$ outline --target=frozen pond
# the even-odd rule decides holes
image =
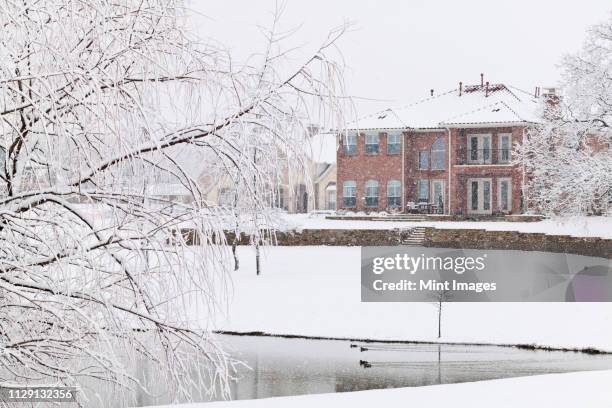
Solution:
[[[240,379],[231,386],[232,399],[250,399],[316,393],[340,392],[373,389],[420,386],[445,383],[453,383],[552,373],[612,368],[612,355],[588,355],[583,353],[533,350],[493,346],[369,343],[347,341],[298,339],[250,336],[234,336],[222,335],[222,340],[233,355],[244,361],[252,368],[240,370]],[[168,403],[168,396],[153,398],[144,394],[134,395],[137,406]]]

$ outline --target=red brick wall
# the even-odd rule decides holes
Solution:
[[[458,165],[458,152],[463,146],[467,146],[467,134],[491,134],[493,159],[497,158],[498,140],[498,133],[512,133],[512,145],[522,142],[523,132],[523,127],[513,127],[511,128],[494,128],[452,129],[451,161],[454,165],[451,177],[451,206],[453,213],[467,214],[468,199],[467,182],[468,178],[492,178],[492,208],[495,213],[498,207],[498,178],[512,178],[512,213],[521,213],[521,196],[522,170],[516,166],[508,165],[478,165],[472,164]]]
[[[512,133],[512,144],[522,141],[523,127],[497,128],[451,129],[451,189],[449,198],[448,179],[448,130],[434,130],[427,132],[404,132],[402,138],[404,144],[405,174],[403,190],[404,203],[417,200],[417,179],[444,180],[444,204],[445,210],[450,205],[452,213],[467,214],[467,179],[471,177],[484,177],[492,179],[492,207],[494,211],[498,208],[497,197],[497,183],[499,177],[510,177],[512,181],[512,213],[519,213],[521,209],[521,192],[522,174],[521,169],[510,165],[457,165],[457,152],[459,148],[467,147],[467,134],[491,134],[493,158],[497,157],[498,133]],[[357,138],[357,154],[353,156],[345,156],[342,147],[338,150],[337,163],[337,197],[338,209],[342,209],[343,189],[343,181],[354,180],[357,185],[357,206],[351,211],[380,211],[386,209],[386,187],[389,180],[402,180],[401,170],[402,164],[401,155],[387,155],[387,133],[379,131],[379,153],[375,155],[365,155],[365,134],[361,133]],[[431,146],[439,138],[443,138],[445,149],[445,170],[431,170]],[[367,180],[376,180],[379,184],[379,208],[364,208],[365,184]],[[418,154],[419,150],[428,150],[430,165],[428,170],[419,170]]]
[[[376,155],[365,155],[365,133],[361,133],[357,138],[357,154],[353,156],[345,156],[341,143],[337,158],[337,208],[342,210],[343,196],[343,183],[347,180],[351,180],[356,181],[357,187],[357,207],[350,210],[355,211],[381,211],[386,209],[387,182],[390,180],[397,180],[401,182],[401,154],[387,155],[387,132],[379,132],[379,153]],[[379,208],[364,208],[365,184],[367,180],[376,180],[379,184]]]
[[[444,180],[444,209],[448,204],[448,131],[435,130],[430,132],[412,132],[408,133],[406,139],[405,158],[405,168],[406,176],[405,180],[406,190],[406,202],[418,202],[418,186],[417,184],[419,179],[436,180]],[[432,162],[431,149],[433,144],[439,137],[443,139],[445,148],[444,157],[444,170],[431,170],[431,160]],[[428,170],[419,170],[419,151],[428,150],[429,162]]]

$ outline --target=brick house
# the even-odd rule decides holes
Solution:
[[[460,83],[458,88],[436,95],[432,91],[429,97],[398,109],[388,109],[356,122],[354,127],[346,130],[339,138],[340,147],[337,157],[337,197],[338,209],[357,211],[377,211],[390,210],[405,211],[410,207],[420,206],[441,214],[484,215],[522,212],[521,186],[524,178],[521,168],[512,164],[513,146],[522,141],[525,127],[537,121],[537,98],[521,90],[502,84],[482,83],[464,86]]]

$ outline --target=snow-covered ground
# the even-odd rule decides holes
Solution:
[[[437,228],[456,229],[481,229],[503,231],[536,232],[554,235],[570,235],[578,237],[602,237],[612,239],[612,217],[597,216],[587,217],[552,218],[537,222],[473,221],[431,221],[419,222],[385,221],[335,220],[327,220],[323,214],[318,215],[310,214],[283,214],[283,223],[285,228],[304,229],[381,229],[404,228],[415,226],[428,226]]]
[[[434,407],[438,408],[448,406],[455,408],[553,408],[609,408],[612,404],[612,371],[594,371],[588,372],[556,374],[456,384],[438,385],[421,387],[311,395],[225,402],[186,404],[173,407],[190,408],[271,408],[277,407],[308,408],[314,407],[325,408],[339,407],[366,408],[381,406],[388,408],[412,406],[421,408]]]
[[[360,297],[360,247],[307,247],[271,247],[263,250],[262,275],[256,277],[254,268],[255,256],[251,247],[239,247],[241,269],[232,273],[233,291],[228,307],[218,313],[214,327],[219,330],[238,331],[262,331],[267,333],[352,338],[418,340],[437,341],[436,307],[428,303],[362,303]],[[444,308],[442,341],[456,342],[517,343],[569,347],[595,347],[612,351],[612,303],[447,303]],[[194,324],[206,324],[195,319]]]

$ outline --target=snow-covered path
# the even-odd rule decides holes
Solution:
[[[238,331],[261,331],[271,333],[330,337],[437,341],[436,307],[428,303],[362,303],[360,297],[360,247],[318,247],[278,247],[266,248],[263,253],[261,277],[255,275],[253,249],[239,246],[241,269],[232,273],[233,291],[227,312],[219,311],[213,327],[219,330]],[[463,342],[478,342],[504,344],[512,343],[535,344],[563,347],[595,347],[612,351],[612,303],[447,303],[444,308],[442,341]],[[194,313],[194,325],[206,324],[197,320]]]
[[[310,395],[253,400],[176,405],[173,407],[190,408],[309,408],[313,407],[324,408],[348,407],[357,408],[369,408],[379,406],[390,408],[418,407],[423,408],[438,408],[447,406],[457,408],[575,408],[579,407],[592,408],[608,408],[612,406],[612,371],[587,372],[545,375],[468,383],[354,392]]]

